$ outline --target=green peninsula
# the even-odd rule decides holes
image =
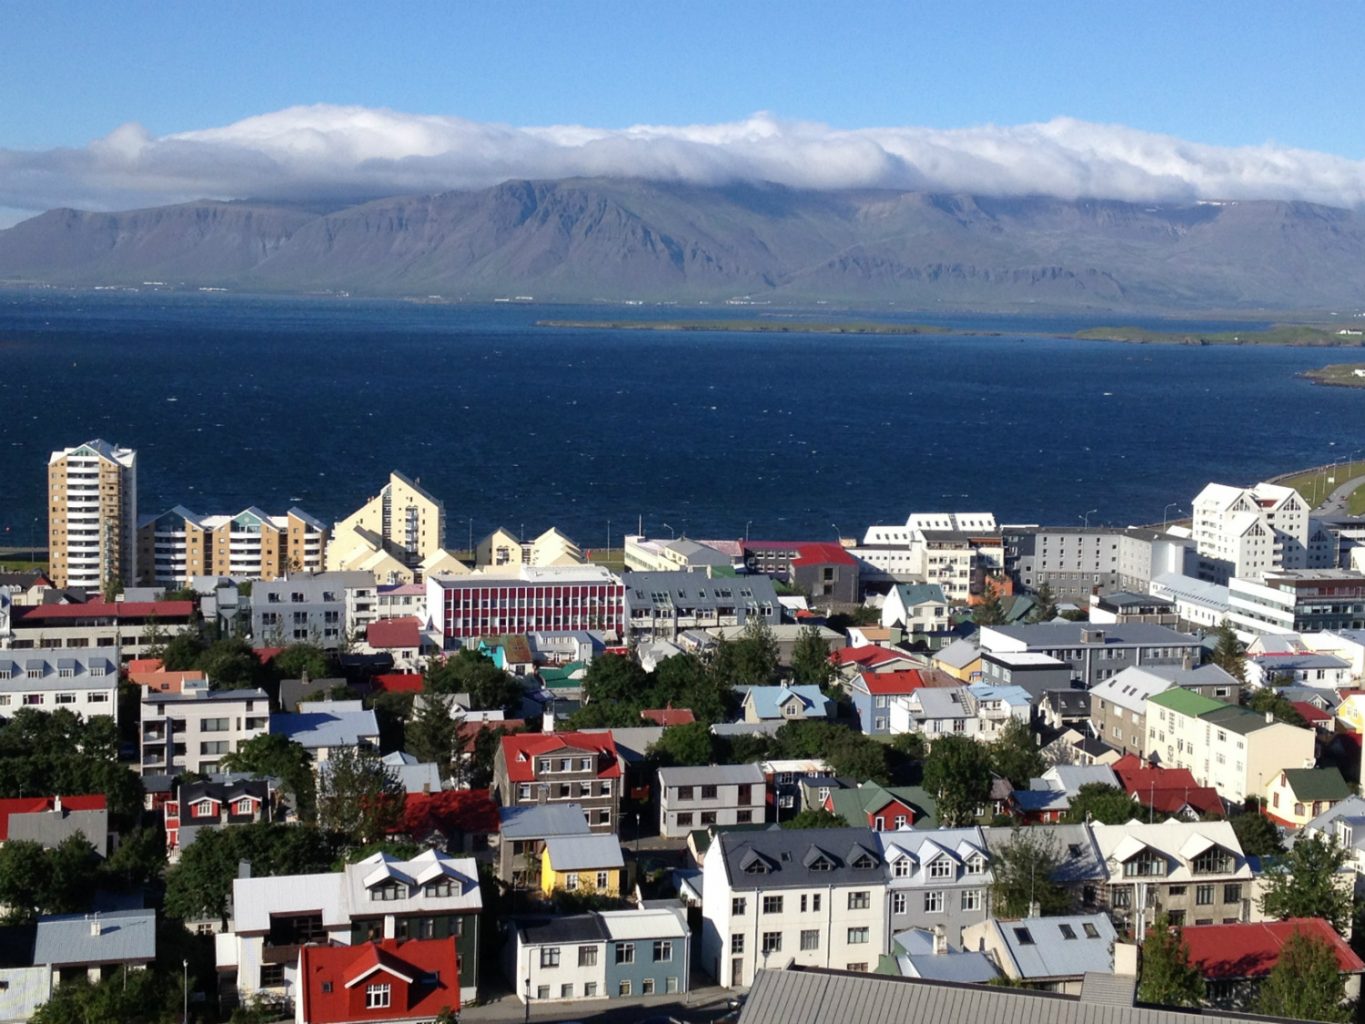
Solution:
[[[1352,328],[1336,328],[1305,325],[1277,324],[1265,329],[1200,333],[1181,331],[1163,331],[1137,327],[1103,327],[1079,331],[1074,335],[1077,339],[1145,344],[1214,345],[1278,345],[1296,347],[1357,347],[1365,345],[1365,334]]]
[[[1365,388],[1365,363],[1334,364],[1315,369],[1305,371],[1301,376],[1320,384],[1338,386]]]

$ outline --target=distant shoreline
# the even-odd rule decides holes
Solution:
[[[1000,331],[980,331],[920,324],[892,324],[860,321],[790,322],[762,320],[708,320],[686,321],[612,320],[574,320],[544,319],[535,322],[538,327],[599,330],[678,332],[780,333],[811,334],[910,336],[927,334],[948,335],[1000,336]]]
[[[1356,371],[1365,371],[1365,362],[1354,364],[1333,364],[1316,369],[1304,371],[1300,376],[1317,384],[1325,386],[1355,388],[1365,388],[1365,376],[1358,376]]]

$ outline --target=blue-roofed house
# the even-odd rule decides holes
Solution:
[[[308,702],[303,705],[307,710],[291,714],[275,714],[270,717],[270,734],[283,736],[303,746],[318,763],[326,761],[334,750],[345,748],[377,751],[379,743],[379,728],[374,711],[365,709],[361,700],[348,701],[324,701]]]
[[[963,948],[985,952],[1006,977],[1023,986],[1068,994],[1079,994],[1085,974],[1114,974],[1114,945],[1119,936],[1106,914],[1096,914],[1047,917],[1032,917],[1009,921],[991,918],[963,930]]]
[[[750,686],[743,698],[742,708],[745,721],[751,723],[775,721],[798,721],[810,719],[828,719],[833,717],[834,705],[816,685]]]
[[[991,958],[985,952],[956,949],[948,941],[942,929],[911,928],[896,934],[892,937],[892,954],[882,957],[876,973],[962,984],[988,984],[999,978],[1000,974]]]
[[[548,803],[499,808],[500,826],[497,863],[498,879],[516,889],[535,888],[539,875],[542,855],[547,841],[553,837],[585,836],[592,834],[583,806],[575,803],[553,804]]]
[[[156,914],[153,909],[115,911],[102,914],[70,914],[41,917],[36,926],[33,950],[33,965],[50,967],[54,983],[84,978],[97,983],[104,972],[126,967],[141,969],[152,963],[156,956]]]
[[[980,725],[977,738],[987,741],[993,740],[1012,718],[1029,724],[1032,712],[1033,695],[1020,685],[995,685],[987,683],[974,683],[967,688],[976,703],[976,712]]]

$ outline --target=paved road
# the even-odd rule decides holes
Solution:
[[[1360,475],[1347,480],[1336,487],[1314,511],[1321,514],[1343,514],[1347,512],[1347,500],[1354,491],[1365,484],[1365,475]]]

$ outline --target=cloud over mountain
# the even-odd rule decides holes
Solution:
[[[1143,202],[1237,199],[1298,199],[1355,209],[1365,201],[1365,162],[1272,144],[1231,148],[1211,146],[1120,126],[1058,118],[1044,123],[945,130],[913,127],[842,130],[760,113],[741,121],[711,125],[639,125],[618,130],[578,126],[518,127],[360,107],[318,105],[289,108],[220,127],[156,137],[129,123],[82,148],[23,151],[0,149],[0,206],[35,212],[58,206],[103,210],[155,205],[198,198],[347,199],[481,187],[511,178],[632,177],[713,185],[736,181],[770,181],[801,188],[874,187],[996,195],[1038,194],[1067,199],[1090,197]]]

